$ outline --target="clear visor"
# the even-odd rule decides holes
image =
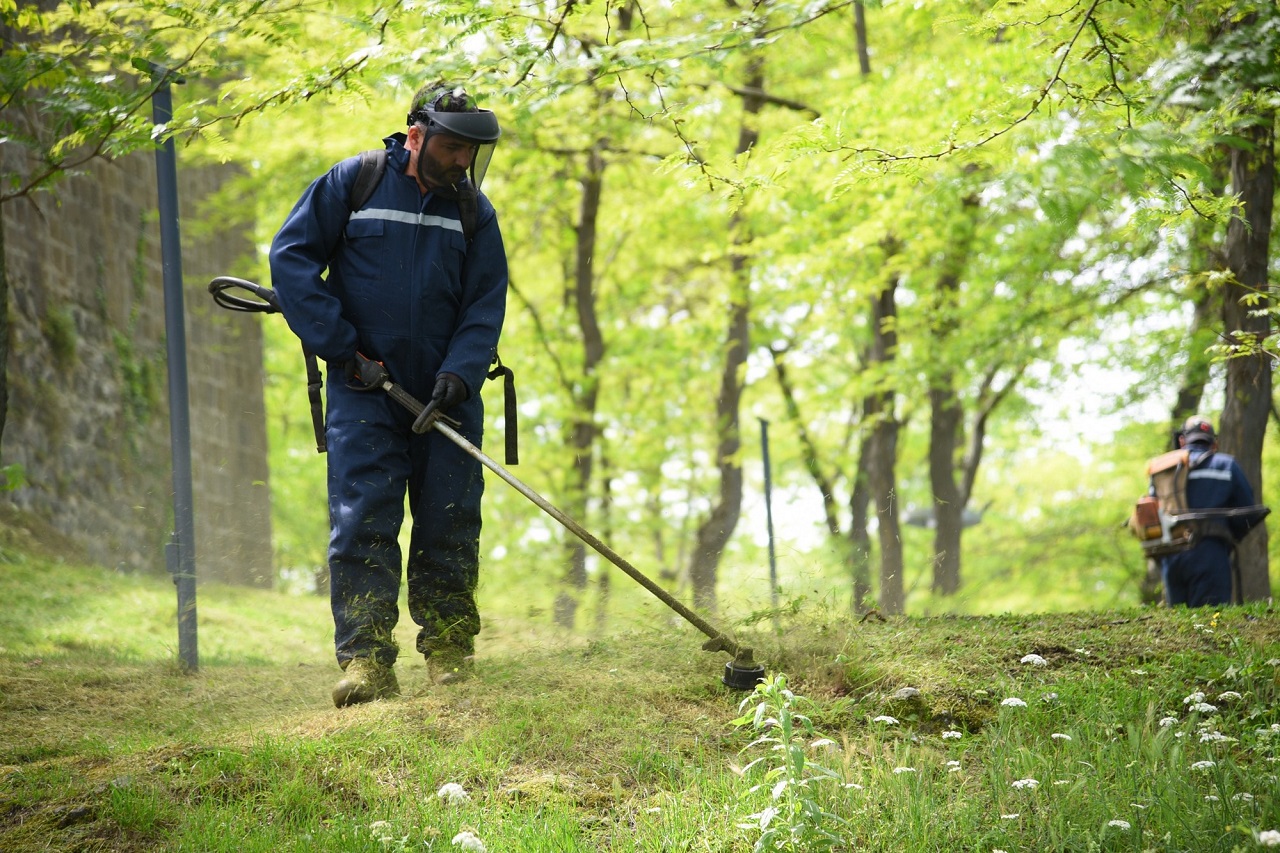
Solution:
[[[488,143],[479,145],[473,158],[470,173],[470,180],[477,190],[481,187],[482,182],[496,147],[496,143]]]

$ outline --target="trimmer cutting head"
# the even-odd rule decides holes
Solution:
[[[765,667],[753,660],[751,649],[742,649],[737,656],[726,664],[722,681],[729,688],[742,691],[752,691],[765,675]]]

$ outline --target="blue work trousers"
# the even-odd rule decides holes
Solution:
[[[328,446],[328,483],[331,530],[329,561],[336,655],[340,664],[355,657],[370,657],[386,665],[394,664],[398,650],[392,634],[397,623],[402,556],[399,538],[407,495],[412,521],[408,560],[405,564],[410,616],[419,627],[418,650],[438,639],[470,651],[481,626],[476,601],[483,473],[481,464],[435,429],[421,435],[411,432],[412,417],[381,390],[357,392],[330,386],[326,434]],[[479,447],[483,412],[479,399],[468,400],[449,411],[464,424],[459,431]]]
[[[1207,537],[1188,550],[1165,558],[1163,562],[1163,576],[1167,599],[1169,606],[1184,605],[1190,607],[1228,605],[1232,604],[1232,591],[1231,544],[1220,537]]]

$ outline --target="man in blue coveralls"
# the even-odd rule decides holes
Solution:
[[[433,83],[414,95],[405,132],[386,137],[386,169],[366,202],[354,211],[350,205],[361,163],[358,156],[341,161],[307,188],[275,237],[270,254],[272,282],[286,320],[306,349],[327,361],[328,410],[326,424],[330,525],[329,564],[337,662],[345,672],[331,694],[338,707],[397,695],[395,627],[397,623],[402,554],[398,539],[407,495],[412,521],[406,571],[410,617],[420,627],[416,644],[436,682],[449,683],[469,675],[480,621],[475,599],[483,485],[481,465],[437,431],[413,432],[413,415],[361,377],[363,358],[383,363],[390,378],[420,400],[431,401],[461,424],[459,432],[480,447],[484,413],[479,392],[495,352],[504,317],[508,278],[504,246],[493,206],[478,188],[501,129],[493,112],[479,109],[463,90]]]
[[[1236,543],[1254,526],[1261,521],[1261,516],[1240,515],[1196,521],[1195,545],[1188,550],[1163,558],[1163,577],[1167,602],[1170,606],[1183,605],[1193,607],[1231,604],[1233,575],[1231,567],[1232,553]],[[1231,455],[1218,452],[1214,428],[1209,420],[1197,415],[1186,420],[1179,436],[1179,445],[1189,451],[1189,468],[1186,487],[1188,508],[1193,511],[1250,507],[1254,501],[1253,491],[1242,469]]]

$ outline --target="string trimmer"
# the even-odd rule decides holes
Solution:
[[[723,683],[734,690],[752,690],[764,676],[765,668],[753,659],[753,649],[741,645],[679,601],[576,521],[536,492],[483,452],[457,431],[460,424],[437,409],[434,402],[425,405],[394,382],[381,363],[362,358],[361,377],[370,384],[378,386],[415,417],[413,431],[420,434],[435,429],[582,540],[709,638],[702,646],[704,651],[728,653],[732,659],[724,665]],[[233,310],[266,313],[280,313],[279,305],[273,290],[238,278],[223,276],[211,280],[209,290],[220,306]],[[227,293],[230,288],[240,288],[253,294],[258,301]]]

